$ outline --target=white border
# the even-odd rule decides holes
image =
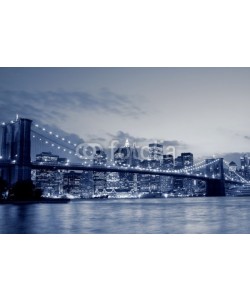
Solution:
[[[86,67],[151,66],[157,67],[170,66],[178,67],[227,66],[249,67],[249,1],[193,1],[146,1],[117,1],[112,0],[100,1],[50,1],[14,0],[0,2],[0,66],[29,66],[82,66]],[[247,278],[249,266],[249,236],[244,235],[228,236],[183,236],[140,235],[130,236],[109,235],[45,236],[10,236],[1,236],[0,275],[1,293],[3,299],[103,299],[193,299],[249,299]]]

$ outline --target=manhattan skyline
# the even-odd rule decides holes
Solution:
[[[209,156],[214,154],[229,155],[236,153],[250,152],[250,138],[248,132],[249,122],[247,106],[250,92],[250,68],[245,68],[0,68],[0,116],[1,122],[14,117],[16,113],[24,117],[32,117],[37,120],[41,120],[52,129],[59,128],[67,134],[77,135],[85,141],[95,141],[107,146],[111,139],[117,139],[123,142],[127,138],[138,145],[158,140],[168,145],[176,146],[178,152],[191,151],[198,157]]]

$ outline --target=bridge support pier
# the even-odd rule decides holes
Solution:
[[[206,196],[209,197],[218,197],[224,196],[226,195],[225,188],[225,180],[223,164],[223,158],[220,158],[218,163],[217,170],[219,172],[220,176],[220,178],[216,179],[208,179],[206,182]]]
[[[22,166],[14,165],[11,169],[10,184],[12,185],[18,181],[29,180],[31,180],[31,167],[27,166]]]
[[[212,179],[206,181],[206,196],[209,197],[218,197],[225,196],[225,181],[220,179],[216,180]]]
[[[31,169],[30,165],[31,159],[31,140],[30,136],[31,132],[31,125],[32,121],[28,119],[18,119],[14,122],[9,123],[3,126],[2,143],[1,147],[2,149],[2,156],[3,160],[11,162],[10,163],[9,167],[2,171],[3,178],[11,185],[18,181],[31,179]]]

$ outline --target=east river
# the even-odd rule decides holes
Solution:
[[[23,234],[36,233],[42,233],[55,234],[59,233],[74,234],[211,234],[250,233],[250,197],[217,197],[207,198],[179,198],[157,199],[109,199],[87,200],[74,200],[69,203],[61,204],[4,204],[0,205],[0,233],[19,233]]]

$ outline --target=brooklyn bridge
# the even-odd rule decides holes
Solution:
[[[29,119],[18,118],[14,121],[6,122],[1,124],[2,128],[0,165],[1,175],[9,184],[13,184],[18,181],[27,180],[31,180],[31,170],[56,170],[88,171],[111,172],[170,176],[174,178],[186,178],[205,181],[206,185],[206,196],[225,196],[225,188],[226,184],[238,185],[242,185],[248,181],[235,172],[232,177],[225,171],[228,165],[223,158],[204,160],[196,163],[191,166],[176,170],[170,169],[166,169],[127,165],[123,166],[116,165],[112,160],[102,165],[96,165],[89,161],[87,163],[79,158],[76,152],[76,148],[77,144],[55,133],[50,131]],[[46,149],[50,146],[51,148],[63,151],[64,155],[69,160],[62,164],[47,162],[40,163],[31,159],[31,153],[32,147],[36,147],[39,143],[40,150]],[[210,166],[216,166],[217,170],[217,174],[212,174],[208,171]],[[72,161],[72,155],[75,159]]]

